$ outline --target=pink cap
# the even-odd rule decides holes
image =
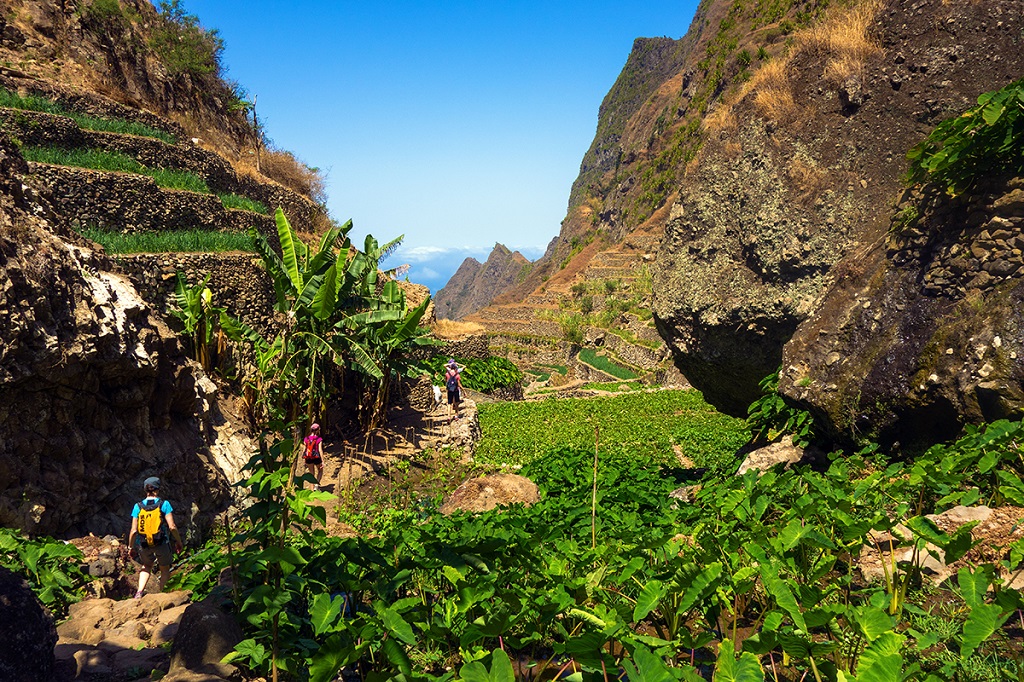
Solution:
[[[312,431],[316,431],[320,428],[319,424],[315,423],[313,423],[310,428]]]

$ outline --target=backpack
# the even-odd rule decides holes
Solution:
[[[151,547],[167,542],[167,535],[163,527],[162,500],[158,498],[154,499],[146,499],[139,503],[140,511],[138,517],[138,531],[140,539],[144,539],[146,546]]]
[[[458,387],[458,372],[456,372],[447,377],[446,386],[447,391],[454,392]]]
[[[307,437],[305,441],[305,450],[304,459],[309,460],[319,457],[319,453],[317,450],[317,445],[323,439]]]

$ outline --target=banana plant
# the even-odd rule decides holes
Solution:
[[[234,321],[224,308],[213,305],[213,294],[208,285],[211,275],[207,274],[202,280],[193,285],[189,285],[183,272],[179,271],[174,295],[175,306],[169,310],[170,314],[182,321],[185,333],[191,341],[194,359],[208,372],[214,367],[216,355],[223,351],[223,343],[219,343],[213,348],[214,336],[220,341],[225,337],[221,329],[234,325]]]

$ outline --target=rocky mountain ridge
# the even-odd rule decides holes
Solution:
[[[517,251],[513,252],[500,243],[496,243],[484,264],[471,257],[464,261],[442,289],[435,294],[434,301],[438,317],[454,320],[458,320],[490,303],[495,296],[525,278],[531,266],[530,261]]]

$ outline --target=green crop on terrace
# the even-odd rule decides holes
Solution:
[[[148,167],[129,156],[116,152],[94,149],[69,149],[25,146],[21,148],[21,153],[26,160],[35,162],[108,171],[124,172],[149,176],[162,188],[184,190],[200,193],[211,193],[203,178],[187,171]]]
[[[96,131],[127,134],[158,139],[170,144],[176,144],[176,138],[167,132],[139,123],[122,119],[108,119],[91,116],[67,110],[58,103],[37,95],[20,96],[0,87],[0,107],[40,112],[69,117],[75,121],[81,128]]]
[[[246,197],[231,193],[218,193],[218,196],[225,208],[234,209],[239,209],[266,215],[270,215],[267,206],[261,202]]]
[[[600,449],[626,452],[642,460],[674,462],[673,444],[700,466],[716,466],[730,461],[735,451],[748,440],[749,434],[743,421],[718,413],[704,401],[699,392],[690,390],[664,390],[586,399],[568,399],[480,404],[478,408],[483,436],[475,456],[479,462],[490,463],[524,464],[557,447],[594,448],[594,427],[600,427]]]
[[[208,253],[238,251],[251,252],[255,251],[252,239],[247,233],[214,231],[197,229],[159,232],[127,233],[116,232],[96,227],[88,227],[80,230],[80,234],[102,245],[109,254],[154,253]]]
[[[627,380],[638,378],[637,374],[631,370],[618,364],[599,354],[594,350],[590,348],[582,348],[579,354],[579,360],[595,368],[619,379]]]

